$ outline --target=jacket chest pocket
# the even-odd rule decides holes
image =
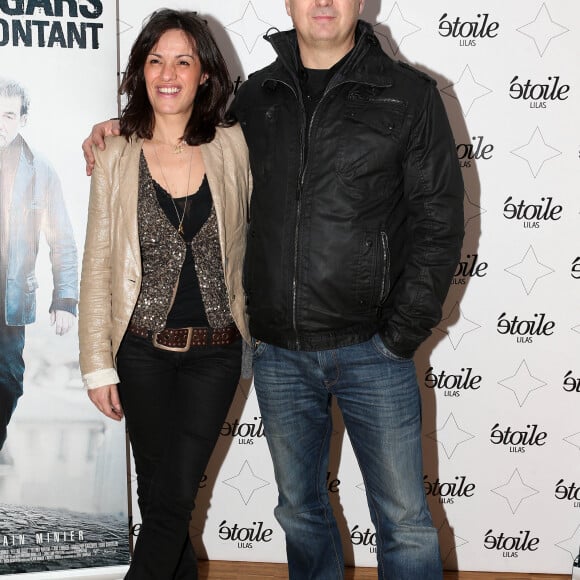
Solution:
[[[277,104],[257,106],[248,111],[241,123],[242,128],[249,148],[252,174],[255,181],[271,178],[271,172],[276,170],[276,160],[281,154],[280,148],[284,146],[284,141],[280,133],[282,129],[279,122],[280,114],[280,108]]]
[[[397,107],[382,101],[366,101],[362,102],[348,100],[341,121],[335,166],[338,176],[347,187],[363,190],[368,194],[380,195],[388,184],[399,178],[402,160],[401,141],[403,131],[404,113],[402,105]]]

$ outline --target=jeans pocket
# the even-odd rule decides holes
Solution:
[[[264,342],[256,339],[252,337],[251,341],[252,341],[253,358],[256,359],[260,357],[263,354],[266,349],[267,345],[268,344]]]
[[[392,352],[384,343],[378,332],[372,338],[373,343],[377,351],[383,356],[390,360],[403,363],[412,361],[412,358],[402,357]]]

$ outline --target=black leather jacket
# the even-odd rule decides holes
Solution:
[[[254,181],[244,278],[251,334],[257,339],[291,350],[323,350],[365,341],[378,331],[388,349],[400,357],[410,357],[441,317],[441,308],[459,258],[463,234],[463,184],[451,131],[435,82],[423,74],[386,56],[368,23],[358,22],[356,47],[333,77],[307,126],[299,79],[296,31],[278,32],[267,37],[279,56],[274,63],[251,76],[239,89],[231,111],[241,123],[248,144]]]

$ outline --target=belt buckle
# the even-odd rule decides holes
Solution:
[[[192,327],[188,327],[187,330],[188,331],[187,336],[186,343],[184,347],[173,347],[165,345],[158,343],[157,338],[158,333],[155,333],[152,338],[152,342],[154,347],[164,350],[174,352],[187,352],[191,345],[192,335],[193,331]]]

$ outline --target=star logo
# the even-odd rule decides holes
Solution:
[[[580,524],[574,532],[570,537],[555,544],[555,546],[570,553],[572,561],[578,555],[578,551],[580,544]]]
[[[441,92],[450,97],[458,99],[461,105],[465,118],[468,115],[475,101],[489,94],[493,91],[476,80],[468,64],[463,71],[458,81],[442,89]]]
[[[397,55],[402,44],[406,38],[420,31],[421,28],[408,20],[404,17],[397,1],[393,6],[386,20],[378,23],[375,27],[381,24],[387,24],[391,35],[384,34],[375,29],[375,32],[386,39],[393,55]],[[399,39],[398,41],[394,39]]]
[[[254,474],[248,461],[246,460],[243,465],[238,474],[230,478],[223,481],[224,484],[237,490],[245,505],[247,505],[256,491],[271,484],[269,482],[259,477]]]
[[[440,542],[441,556],[442,561],[445,562],[451,554],[453,550],[470,542],[453,533],[453,531],[447,519],[446,519],[438,530],[438,534]]]
[[[537,126],[528,143],[511,151],[511,153],[527,162],[527,163],[535,179],[542,168],[544,163],[560,155],[562,152],[551,146],[547,145],[541,132]]]
[[[467,334],[481,328],[481,325],[469,319],[464,315],[457,301],[447,317],[441,320],[440,326],[435,329],[447,335],[451,344],[453,349],[456,350],[466,334]],[[456,319],[456,322],[452,322]]]
[[[458,446],[466,442],[475,437],[474,435],[460,428],[453,414],[451,413],[441,428],[428,434],[426,436],[435,441],[443,447],[446,456],[449,460],[455,452]]]
[[[272,26],[267,22],[259,18],[251,1],[247,5],[241,18],[224,27],[241,37],[248,52],[251,53],[260,37],[264,35]]]
[[[505,269],[505,271],[514,276],[519,278],[525,290],[526,294],[530,294],[538,280],[548,275],[552,274],[555,270],[539,261],[536,255],[534,248],[530,246],[521,261]]]
[[[467,227],[468,223],[487,211],[473,201],[471,199],[466,189],[464,192],[464,226]]]
[[[507,483],[491,490],[493,492],[506,500],[513,514],[515,514],[523,501],[539,493],[538,490],[526,484],[523,480],[517,468],[516,468]]]
[[[498,384],[507,389],[511,390],[515,396],[519,406],[522,407],[529,396],[532,392],[547,385],[546,382],[532,375],[528,367],[527,363],[524,358],[516,371],[513,375],[498,381]]]
[[[547,8],[545,3],[543,3],[535,19],[529,23],[518,28],[515,30],[532,39],[541,57],[543,56],[549,45],[554,39],[568,32],[569,29],[553,20]]]
[[[580,325],[579,325],[572,327],[572,330],[575,332],[580,334]]]
[[[120,19],[118,19],[118,21],[119,35],[123,34],[133,29],[133,25]]]
[[[574,434],[567,437],[563,438],[563,440],[572,445],[576,447],[580,450],[580,432]]]

